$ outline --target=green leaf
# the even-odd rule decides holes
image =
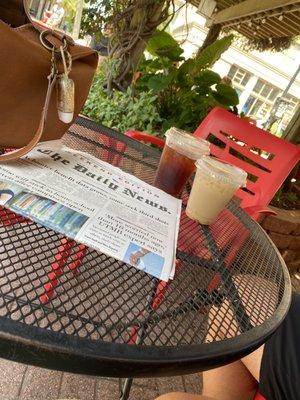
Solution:
[[[179,61],[183,59],[179,56],[183,53],[183,51],[177,42],[168,32],[156,30],[155,34],[149,39],[146,50],[153,56],[163,56],[168,58],[174,61]]]
[[[153,36],[149,39],[146,50],[151,54],[153,55],[157,55],[155,51],[163,47],[173,47],[177,45],[179,47],[178,43],[176,41],[170,34],[165,31],[156,30]]]
[[[188,59],[178,68],[177,79],[178,86],[181,88],[191,88],[194,84],[190,71],[192,71],[195,65],[194,60],[192,59]]]
[[[207,68],[210,68],[220,57],[230,46],[233,40],[234,36],[232,34],[227,36],[226,36],[216,41],[207,47],[199,54],[195,57],[196,69],[196,71]]]
[[[135,85],[135,86],[139,88],[142,87],[147,86],[148,84],[148,82],[151,77],[151,75],[149,74],[145,75],[142,75],[138,80]]]
[[[194,116],[193,114],[193,110],[190,108],[186,108],[185,110],[184,108],[179,116],[179,120],[181,124],[185,125],[189,124],[191,120],[192,120]]]
[[[159,49],[156,52],[158,56],[165,57],[172,61],[177,62],[184,60],[184,59],[181,55],[183,51],[182,49],[175,47],[163,47]]]
[[[161,73],[153,75],[148,79],[148,80],[147,84],[148,88],[154,90],[152,91],[156,92],[160,91],[164,89],[170,84],[172,79],[172,75],[171,74],[167,75],[165,75]]]
[[[188,59],[179,67],[178,72],[178,82],[179,86],[184,88],[185,87],[189,86],[190,88],[193,84],[193,79],[191,79],[191,75],[190,73],[193,69],[195,66],[194,60],[192,59]]]
[[[205,71],[201,71],[195,78],[195,81],[198,85],[203,86],[203,85],[208,86],[212,86],[216,84],[220,83],[221,79],[220,75],[215,72],[211,70],[203,70]]]
[[[233,106],[238,104],[239,100],[237,92],[231,87],[227,85],[223,84],[218,84],[216,87],[216,91],[212,91],[212,95],[215,99],[217,101],[222,105],[227,106]]]
[[[205,96],[211,93],[212,91],[210,87],[206,85],[197,85],[194,89],[197,94],[201,96]]]
[[[195,65],[195,60],[193,59],[187,59],[179,68],[179,73],[182,74],[188,74],[194,69]]]

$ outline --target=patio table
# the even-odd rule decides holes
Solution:
[[[183,203],[176,259],[176,272],[174,280],[166,283],[100,252],[90,249],[38,224],[20,217],[5,209],[1,209],[0,248],[0,357],[53,369],[100,376],[129,377],[152,377],[191,373],[223,365],[246,355],[264,343],[284,319],[289,307],[291,292],[289,275],[281,256],[262,228],[243,211],[233,200],[212,225],[203,226],[187,218],[185,212],[188,186],[182,197]],[[154,178],[160,155],[159,151],[84,118],[79,118],[62,140],[70,147],[87,152],[124,170],[151,184]],[[128,381],[123,398],[128,395],[130,381]]]

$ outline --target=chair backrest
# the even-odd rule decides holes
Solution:
[[[207,116],[195,131],[193,135],[206,139],[211,142],[211,154],[243,169],[248,173],[247,187],[238,191],[237,194],[241,199],[241,205],[243,208],[258,205],[267,206],[286,178],[300,158],[300,148],[261,129],[241,118],[221,108],[215,107]]]
[[[164,147],[165,141],[162,139],[158,137],[148,134],[144,132],[133,130],[129,130],[123,133],[126,135],[136,140],[141,141],[145,143],[153,144],[157,146],[162,149]]]

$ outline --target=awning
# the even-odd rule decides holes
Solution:
[[[250,39],[266,39],[270,40],[274,38],[294,37],[300,34],[300,1],[282,0],[216,0],[216,7],[214,12],[211,17],[211,23],[216,24],[220,24],[224,30],[229,29],[233,29]],[[191,0],[191,3],[197,7],[201,6],[204,0]]]

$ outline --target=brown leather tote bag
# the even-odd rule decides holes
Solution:
[[[24,5],[23,0],[0,0],[0,148],[17,148],[17,150],[0,156],[0,161],[6,161],[20,157],[29,151],[41,140],[59,139],[74,121],[68,124],[61,122],[58,116],[57,99],[56,93],[58,77],[64,70],[60,48],[64,49],[72,61],[72,66],[68,77],[74,81],[75,93],[74,120],[80,111],[87,97],[98,62],[98,55],[92,49],[75,44],[72,38],[65,36],[62,32],[54,31],[31,20]],[[51,75],[51,61],[53,54],[56,62],[57,71]]]

